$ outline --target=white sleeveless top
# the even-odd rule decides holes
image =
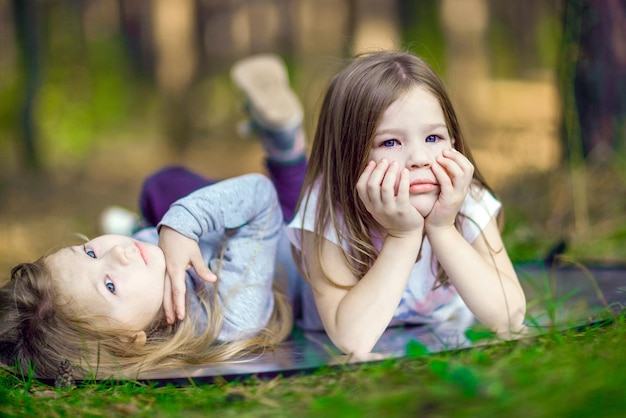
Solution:
[[[427,237],[425,237],[421,249],[421,256],[412,269],[408,283],[390,325],[432,323],[447,320],[461,309],[466,311],[462,315],[471,315],[453,286],[441,286],[433,291],[436,275],[437,261],[432,255],[432,249]],[[501,208],[501,203],[488,191],[473,184],[460,210],[465,217],[461,218],[461,234],[470,244],[476,239]],[[301,207],[287,227],[287,234],[292,244],[300,251],[300,239],[302,230],[314,232],[315,212],[319,195],[319,181],[309,192],[308,204],[306,208]],[[302,290],[307,294],[303,295],[303,327],[309,329],[323,329],[321,321],[312,301],[312,291],[306,283]],[[328,240],[341,246],[335,229],[330,226],[323,236]],[[379,251],[382,245],[382,241],[372,243]],[[347,245],[343,242],[343,247],[347,250]]]

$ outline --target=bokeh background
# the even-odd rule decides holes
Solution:
[[[626,261],[626,161],[624,157],[626,82],[626,5],[624,0],[438,0],[0,0],[0,266],[5,273],[18,262],[29,260],[74,239],[74,233],[97,235],[101,210],[114,203],[135,211],[142,180],[148,173],[168,164],[183,164],[215,179],[264,169],[261,149],[254,139],[241,136],[236,126],[244,117],[242,100],[229,78],[229,69],[236,60],[255,53],[278,53],[287,61],[293,86],[305,105],[305,129],[312,138],[318,108],[328,79],[354,54],[378,49],[409,49],[424,57],[446,81],[481,171],[503,200],[508,218],[504,238],[515,262],[542,259],[556,246],[575,258],[605,262]]]

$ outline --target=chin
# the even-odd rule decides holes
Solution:
[[[424,201],[420,199],[422,201],[413,201],[412,203],[414,207],[415,207],[422,217],[426,218],[430,213],[432,210],[434,206],[435,201],[429,202],[424,202]]]

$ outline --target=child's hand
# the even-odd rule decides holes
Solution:
[[[386,230],[389,235],[401,237],[411,232],[421,231],[424,225],[424,218],[409,201],[409,172],[405,169],[401,170],[396,162],[389,163],[385,158],[378,163],[370,161],[358,180],[356,188],[361,200],[377,222]]]
[[[197,275],[207,282],[214,282],[217,278],[215,274],[208,268],[203,259],[197,242],[181,234],[175,230],[166,226],[161,226],[159,233],[159,245],[164,252],[166,264],[166,277],[163,304],[164,312],[168,323],[174,323],[176,318],[182,320],[185,315],[185,297],[186,287],[185,282],[186,270],[193,267]]]
[[[473,177],[474,167],[468,159],[462,154],[455,150],[445,150],[441,156],[437,157],[436,163],[432,165],[432,170],[440,186],[440,192],[439,196],[426,220],[426,226],[427,230],[440,227],[453,226],[457,215],[467,195]]]

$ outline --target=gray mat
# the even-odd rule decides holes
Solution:
[[[358,356],[343,355],[335,349],[325,333],[295,330],[293,336],[275,350],[242,362],[216,366],[201,366],[172,370],[154,371],[139,375],[138,380],[163,384],[170,383],[178,385],[209,383],[218,378],[228,380],[242,379],[254,375],[261,377],[287,376],[312,371],[324,366],[350,365],[402,357],[420,352],[429,353],[470,348],[499,341],[492,338],[482,339],[468,338],[467,330],[447,321],[438,325],[402,327],[395,327],[387,329],[371,353]],[[626,266],[609,266],[545,268],[537,263],[515,266],[528,300],[527,324],[530,330],[528,337],[536,336],[551,330],[564,330],[574,328],[603,325],[611,322],[611,312],[621,311],[622,304],[626,304]]]

